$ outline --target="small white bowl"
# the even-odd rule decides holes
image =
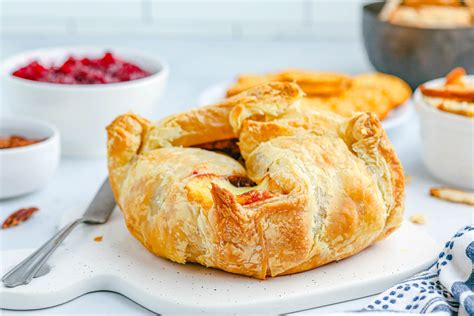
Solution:
[[[422,145],[422,153],[424,162],[427,168],[434,176],[450,185],[474,190],[474,119],[460,115],[450,113],[439,110],[424,101],[423,96],[419,88],[415,91],[414,100],[420,122]],[[426,86],[438,86],[444,84],[444,78],[428,81]],[[468,77],[474,79],[474,75]]]
[[[21,147],[5,149],[0,149],[0,199],[9,198],[35,191],[44,186],[51,178],[58,165],[60,157],[60,138],[58,130],[53,126],[45,122],[33,119],[25,118],[0,118],[0,137],[4,137],[12,135],[18,135],[35,139],[44,139],[43,141],[30,145]]]
[[[90,85],[76,85],[47,83],[28,80],[12,76],[12,72],[34,60],[48,66],[52,64],[59,65],[65,61],[68,56],[97,58],[102,56],[107,49],[94,47],[65,47],[63,48],[47,48],[21,53],[4,60],[0,68],[0,74],[2,78],[2,104],[9,107],[13,113],[45,120],[57,126],[61,134],[63,154],[73,156],[92,157],[105,155],[106,149],[106,134],[105,127],[117,116],[129,111],[146,116],[150,116],[165,88],[168,75],[168,67],[166,63],[157,57],[127,49],[110,49],[115,56],[138,65],[145,70],[149,71],[151,75],[141,79],[117,83]]]

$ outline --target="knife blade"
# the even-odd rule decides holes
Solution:
[[[111,188],[109,179],[107,178],[103,183],[95,196],[89,205],[82,217],[83,223],[90,224],[102,224],[107,221],[116,205],[113,193]]]

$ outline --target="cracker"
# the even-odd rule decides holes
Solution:
[[[430,188],[430,195],[437,198],[447,201],[455,203],[461,203],[469,205],[474,206],[474,194],[464,191],[457,189],[450,188],[444,187],[439,188]]]

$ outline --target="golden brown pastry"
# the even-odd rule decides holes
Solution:
[[[355,254],[394,231],[401,223],[403,211],[404,179],[401,165],[377,118],[373,114],[359,113],[349,118],[318,110],[301,108],[304,93],[296,84],[276,82],[255,87],[215,105],[177,114],[154,124],[133,114],[122,115],[108,126],[108,160],[110,179],[116,200],[124,215],[126,224],[131,233],[152,253],[179,263],[194,262],[207,266],[260,279],[305,271]],[[234,148],[237,141],[240,161],[216,151],[226,152],[225,148]]]
[[[384,119],[390,111],[401,105],[411,97],[411,88],[402,80],[394,76],[380,73],[368,73],[351,77],[343,74],[323,72],[314,72],[294,69],[263,75],[241,75],[235,84],[228,89],[227,95],[232,96],[260,84],[277,81],[296,82],[306,94],[302,101],[304,107],[320,109],[333,112],[346,117],[350,117],[356,112],[371,112],[376,113],[379,119]]]

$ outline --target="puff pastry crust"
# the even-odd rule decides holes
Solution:
[[[371,113],[358,113],[347,119],[332,113],[301,107],[304,92],[294,83],[275,82],[254,87],[218,104],[177,114],[154,124],[133,114],[120,115],[108,127],[108,164],[111,184],[118,204],[122,211],[129,231],[152,253],[179,263],[194,262],[206,266],[261,279],[305,271],[355,254],[394,231],[401,224],[403,213],[404,179],[402,167],[378,119]],[[239,161],[227,155],[210,150],[237,139],[241,157]]]

